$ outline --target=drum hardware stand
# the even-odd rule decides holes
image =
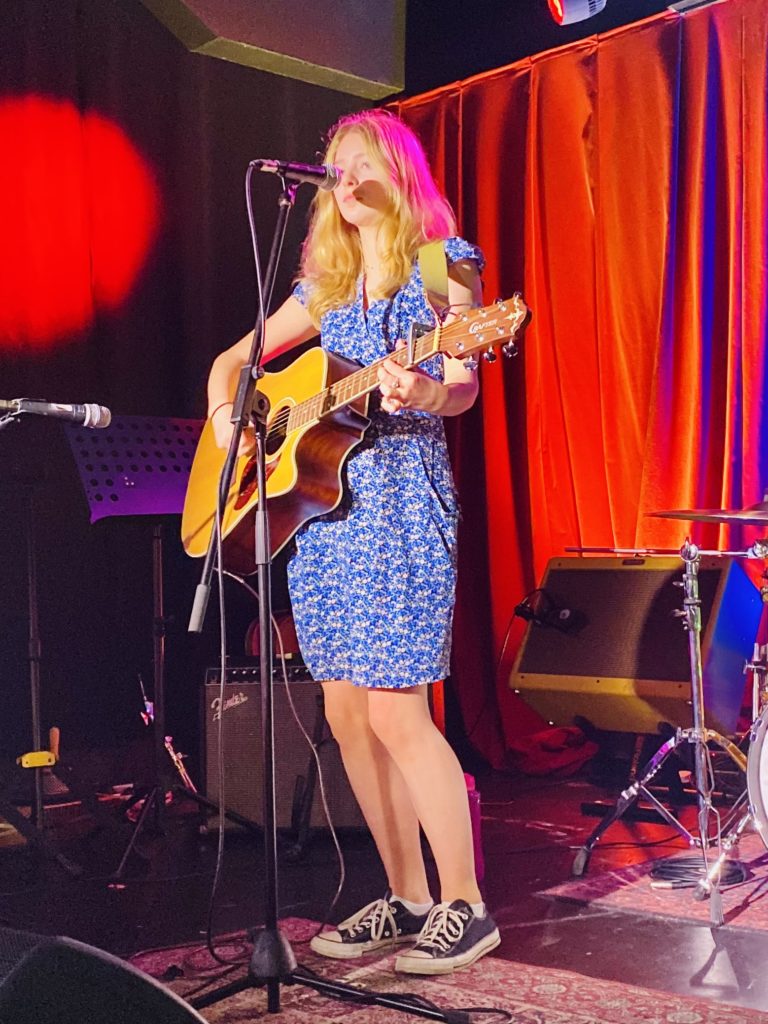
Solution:
[[[687,539],[679,553],[685,564],[683,580],[674,584],[683,588],[683,609],[678,613],[688,634],[691,670],[693,727],[680,729],[664,743],[646,766],[639,779],[622,792],[613,810],[598,825],[578,852],[572,866],[572,873],[578,877],[585,873],[592,850],[602,835],[641,795],[653,805],[664,820],[680,834],[690,846],[702,852],[707,875],[705,881],[709,888],[702,895],[716,896],[719,871],[712,873],[707,866],[707,852],[710,847],[709,824],[713,809],[711,768],[708,744],[713,743],[727,753],[743,772],[746,768],[746,758],[734,743],[704,725],[704,697],[700,640],[701,628],[701,614],[698,581],[698,572],[701,555],[700,549]],[[698,797],[698,836],[694,836],[649,790],[647,785],[667,758],[685,742],[693,746],[694,775]],[[713,924],[722,924],[722,911],[716,898],[711,905]]]
[[[762,711],[764,706],[768,706],[768,693],[766,689],[766,677],[768,677],[768,643],[755,642],[752,659],[745,666],[745,673],[749,671],[752,675],[752,722],[756,721]],[[760,588],[760,593],[764,615],[768,607],[768,569],[762,573],[762,584]],[[754,543],[750,551],[754,553],[753,557],[768,558],[768,538]]]
[[[754,824],[754,816],[747,789],[738,798],[732,809],[732,819],[746,801],[747,806],[732,830],[728,830],[721,843],[719,855],[712,863],[705,877],[699,881],[694,891],[694,898],[701,900],[708,897],[720,876],[723,867],[731,850],[737,846],[741,837],[748,827]],[[752,717],[753,725],[750,731],[750,740],[754,739],[753,733],[763,708],[767,706],[765,685],[768,674],[768,645],[755,642],[752,659],[746,662],[744,671],[752,674]],[[760,592],[764,605],[768,603],[768,573],[763,573],[763,584]]]
[[[262,286],[251,204],[250,183],[253,170],[263,162],[253,160],[246,175],[246,199],[252,231],[260,301],[248,362],[241,368],[231,419],[234,429],[217,488],[217,510],[190,618],[189,632],[201,632],[209,596],[214,566],[221,549],[220,523],[232,483],[239,443],[246,424],[254,426],[257,494],[254,537],[254,550],[259,596],[259,640],[263,773],[264,926],[253,929],[253,948],[246,976],[190,1001],[195,1008],[204,1008],[249,988],[266,987],[268,1013],[280,1013],[280,985],[303,985],[326,995],[360,1004],[381,1006],[448,1023],[456,1018],[456,1011],[443,1010],[423,998],[412,1000],[405,994],[369,992],[361,987],[325,979],[299,966],[289,942],[278,927],[278,893],[272,656],[271,555],[266,490],[266,455],[268,400],[256,390],[261,368],[263,322],[269,308],[279,256],[283,246],[288,217],[295,201],[297,184],[288,182],[284,173],[278,171],[282,187],[267,269]]]

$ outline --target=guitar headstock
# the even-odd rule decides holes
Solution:
[[[495,348],[500,345],[504,356],[514,356],[517,352],[516,338],[531,318],[530,311],[519,293],[515,293],[510,299],[500,300],[488,306],[471,310],[461,315],[443,328],[440,334],[440,350],[454,357],[477,364],[474,354],[481,351],[486,361],[493,362],[496,358]]]

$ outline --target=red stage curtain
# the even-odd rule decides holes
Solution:
[[[766,402],[766,44],[768,40],[768,0],[730,0],[681,15],[671,12],[397,104],[397,110],[423,137],[436,172],[459,215],[461,232],[481,244],[490,261],[485,277],[486,302],[521,289],[534,314],[519,360],[483,366],[480,404],[450,428],[455,468],[464,510],[460,585],[455,634],[455,676],[467,733],[494,765],[503,765],[507,742],[541,723],[508,689],[509,667],[523,630],[519,619],[506,637],[514,606],[538,583],[548,560],[569,546],[680,547],[688,529],[686,523],[644,517],[647,511],[672,508],[741,507],[761,500],[768,478],[768,410]],[[707,547],[743,546],[754,540],[755,532],[697,524],[692,535]]]

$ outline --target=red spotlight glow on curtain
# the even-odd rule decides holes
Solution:
[[[152,171],[120,126],[95,112],[81,113],[71,102],[32,95],[0,99],[0,138],[4,143],[4,158],[0,165],[0,222],[4,225],[0,247],[0,348],[46,350],[65,342],[92,323],[95,312],[115,310],[128,296],[145,261],[158,229],[159,195]]]

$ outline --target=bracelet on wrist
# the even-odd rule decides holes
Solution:
[[[233,406],[233,402],[229,401],[225,401],[216,406],[208,415],[208,419],[212,419],[217,412],[222,408],[226,406]]]

